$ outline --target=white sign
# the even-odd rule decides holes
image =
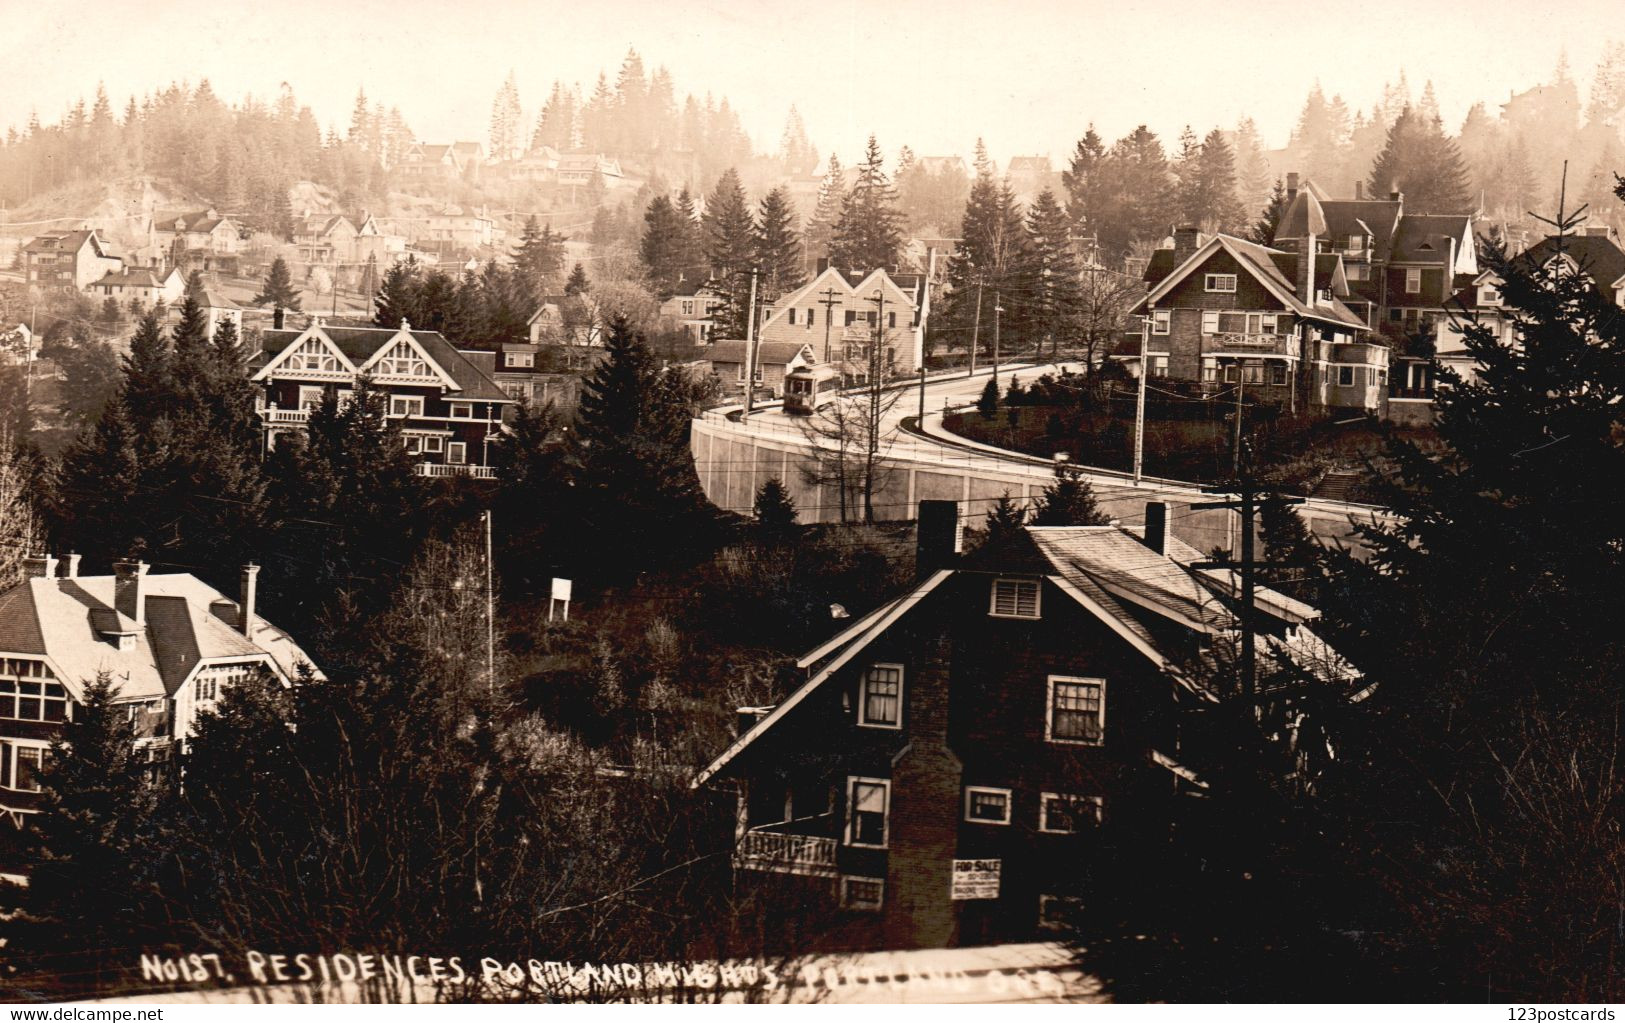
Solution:
[[[951,889],[951,900],[994,899],[999,898],[1001,859],[954,859]]]
[[[572,585],[572,581],[567,579],[553,578],[551,592],[552,599],[557,600],[567,601],[571,600]]]

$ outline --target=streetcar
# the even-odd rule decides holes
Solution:
[[[785,374],[783,408],[786,414],[809,415],[832,400],[840,391],[841,373],[835,365],[822,364],[811,366],[801,366]]]

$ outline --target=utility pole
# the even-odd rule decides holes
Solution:
[[[494,658],[494,602],[492,540],[492,512],[488,509],[484,512],[485,540],[485,569],[486,573],[487,661],[488,691],[495,692]]]
[[[1242,424],[1245,369],[1245,360],[1237,359],[1238,375],[1236,397],[1236,422],[1233,455],[1233,476],[1239,480],[1241,472]]]
[[[970,351],[970,358],[968,376],[974,376],[976,365],[977,350],[979,346],[980,313],[982,305],[982,296],[983,284],[979,275],[977,282],[977,297],[972,341]]]
[[[1235,572],[1238,578],[1239,604],[1237,612],[1241,643],[1238,676],[1240,695],[1256,714],[1257,665],[1256,660],[1255,597],[1258,569],[1268,567],[1268,563],[1255,560],[1255,525],[1258,508],[1257,500],[1264,491],[1250,474],[1250,466],[1248,475],[1237,479],[1233,487],[1203,487],[1203,493],[1236,494],[1235,500],[1196,503],[1190,506],[1194,510],[1220,509],[1238,511],[1240,520],[1240,562],[1202,561],[1193,563],[1192,567],[1199,569],[1223,569]],[[1283,498],[1283,502],[1288,505],[1304,503],[1302,498]]]
[[[1140,368],[1136,402],[1136,419],[1133,470],[1133,481],[1137,486],[1142,480],[1146,400],[1148,384],[1150,322],[1154,316],[1153,308],[1148,306],[1147,316],[1142,322]]]
[[[753,410],[754,400],[754,378],[756,370],[757,356],[755,340],[756,336],[756,300],[758,269],[754,267],[751,272],[751,286],[748,309],[746,348],[745,403],[741,419],[747,419]]]
[[[993,379],[996,384],[999,376],[1000,342],[1000,331],[1001,317],[1003,310],[1000,291],[996,288],[994,309],[995,317],[994,344],[993,349]]]
[[[831,355],[831,331],[834,306],[838,304],[837,297],[841,292],[831,287],[820,293],[824,296],[819,303],[825,307],[826,313],[826,321],[825,342],[823,356],[823,362],[829,363]]]
[[[925,412],[926,384],[926,371],[923,365],[919,368],[919,417],[918,422],[919,426],[923,431],[923,424]]]

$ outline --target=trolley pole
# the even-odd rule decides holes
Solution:
[[[926,371],[923,365],[919,368],[919,427],[923,430],[923,425],[925,413],[926,385]]]
[[[973,329],[973,335],[970,348],[970,358],[968,376],[975,376],[977,352],[979,345],[980,314],[982,305],[982,295],[983,285],[979,276],[977,282],[977,296]]]

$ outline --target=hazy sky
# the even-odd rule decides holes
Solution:
[[[600,68],[612,75],[630,45],[653,67],[667,65],[679,91],[727,95],[758,146],[775,147],[789,106],[797,103],[815,146],[852,160],[871,131],[889,154],[906,142],[920,155],[969,151],[979,133],[1000,161],[1014,154],[1048,153],[1059,163],[1091,120],[1109,142],[1143,121],[1171,141],[1186,122],[1201,133],[1251,113],[1271,146],[1283,144],[1313,80],[1365,108],[1403,68],[1416,92],[1431,78],[1452,131],[1474,100],[1496,103],[1548,76],[1562,47],[1583,89],[1609,35],[1625,36],[1618,0],[1566,0],[1560,13],[1551,5],[1490,0],[1368,0],[1344,7],[1296,0],[1109,0],[956,3],[952,0],[825,0],[815,3],[534,0],[271,0],[244,4],[228,0],[0,0],[0,66],[8,69],[0,97],[0,128],[25,125],[31,108],[48,122],[103,80],[120,112],[127,98],[178,80],[208,78],[222,98],[271,97],[285,80],[326,125],[346,125],[356,89],[401,109],[421,139],[485,138],[492,95],[512,69],[530,121],[555,77],[591,89]]]

